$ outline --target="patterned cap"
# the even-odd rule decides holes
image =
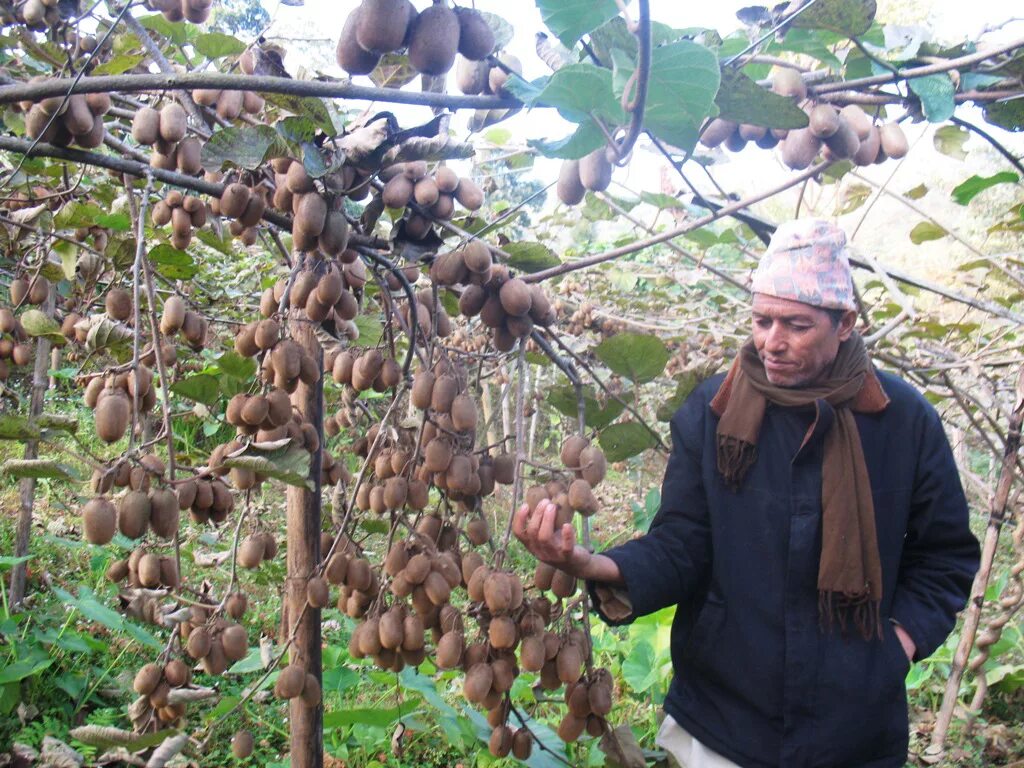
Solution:
[[[781,224],[777,229],[753,276],[752,291],[799,302],[820,308],[850,310],[856,310],[851,273],[846,247],[846,233],[831,221],[820,219],[798,219]]]

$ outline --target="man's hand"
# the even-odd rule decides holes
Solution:
[[[513,533],[535,557],[578,578],[587,579],[613,584],[621,584],[622,578],[618,566],[608,557],[591,553],[576,542],[575,530],[570,523],[563,524],[559,530],[555,529],[557,507],[551,500],[541,500],[532,512],[524,503],[515,514],[513,520]]]
[[[895,633],[900,642],[909,662],[913,663],[913,659],[916,652],[916,644],[904,628],[898,624],[894,624]]]

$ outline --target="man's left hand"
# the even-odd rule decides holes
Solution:
[[[900,642],[909,662],[913,663],[913,659],[916,652],[916,644],[904,628],[900,624],[895,624],[894,627],[896,635]]]

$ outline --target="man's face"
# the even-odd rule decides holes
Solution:
[[[822,309],[798,302],[758,293],[753,298],[752,313],[753,337],[756,349],[764,365],[768,381],[775,386],[798,387],[810,385],[820,380],[835,358],[840,344],[851,335],[856,319],[856,313],[852,311],[845,313],[838,326],[834,327],[829,314]]]

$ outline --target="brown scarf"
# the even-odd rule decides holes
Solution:
[[[837,356],[824,379],[808,387],[788,388],[770,384],[752,340],[747,341],[712,401],[711,408],[721,418],[718,427],[718,467],[729,487],[737,488],[756,459],[758,436],[768,400],[782,407],[815,405],[815,418],[804,439],[801,449],[813,433],[821,413],[817,401],[824,400],[837,410],[835,421],[825,436],[822,475],[822,547],[818,573],[819,614],[823,628],[838,619],[843,632],[850,617],[865,639],[881,634],[879,609],[882,592],[881,572],[870,483],[853,411],[877,414],[890,402],[871,368],[862,339],[856,333],[840,345]]]

